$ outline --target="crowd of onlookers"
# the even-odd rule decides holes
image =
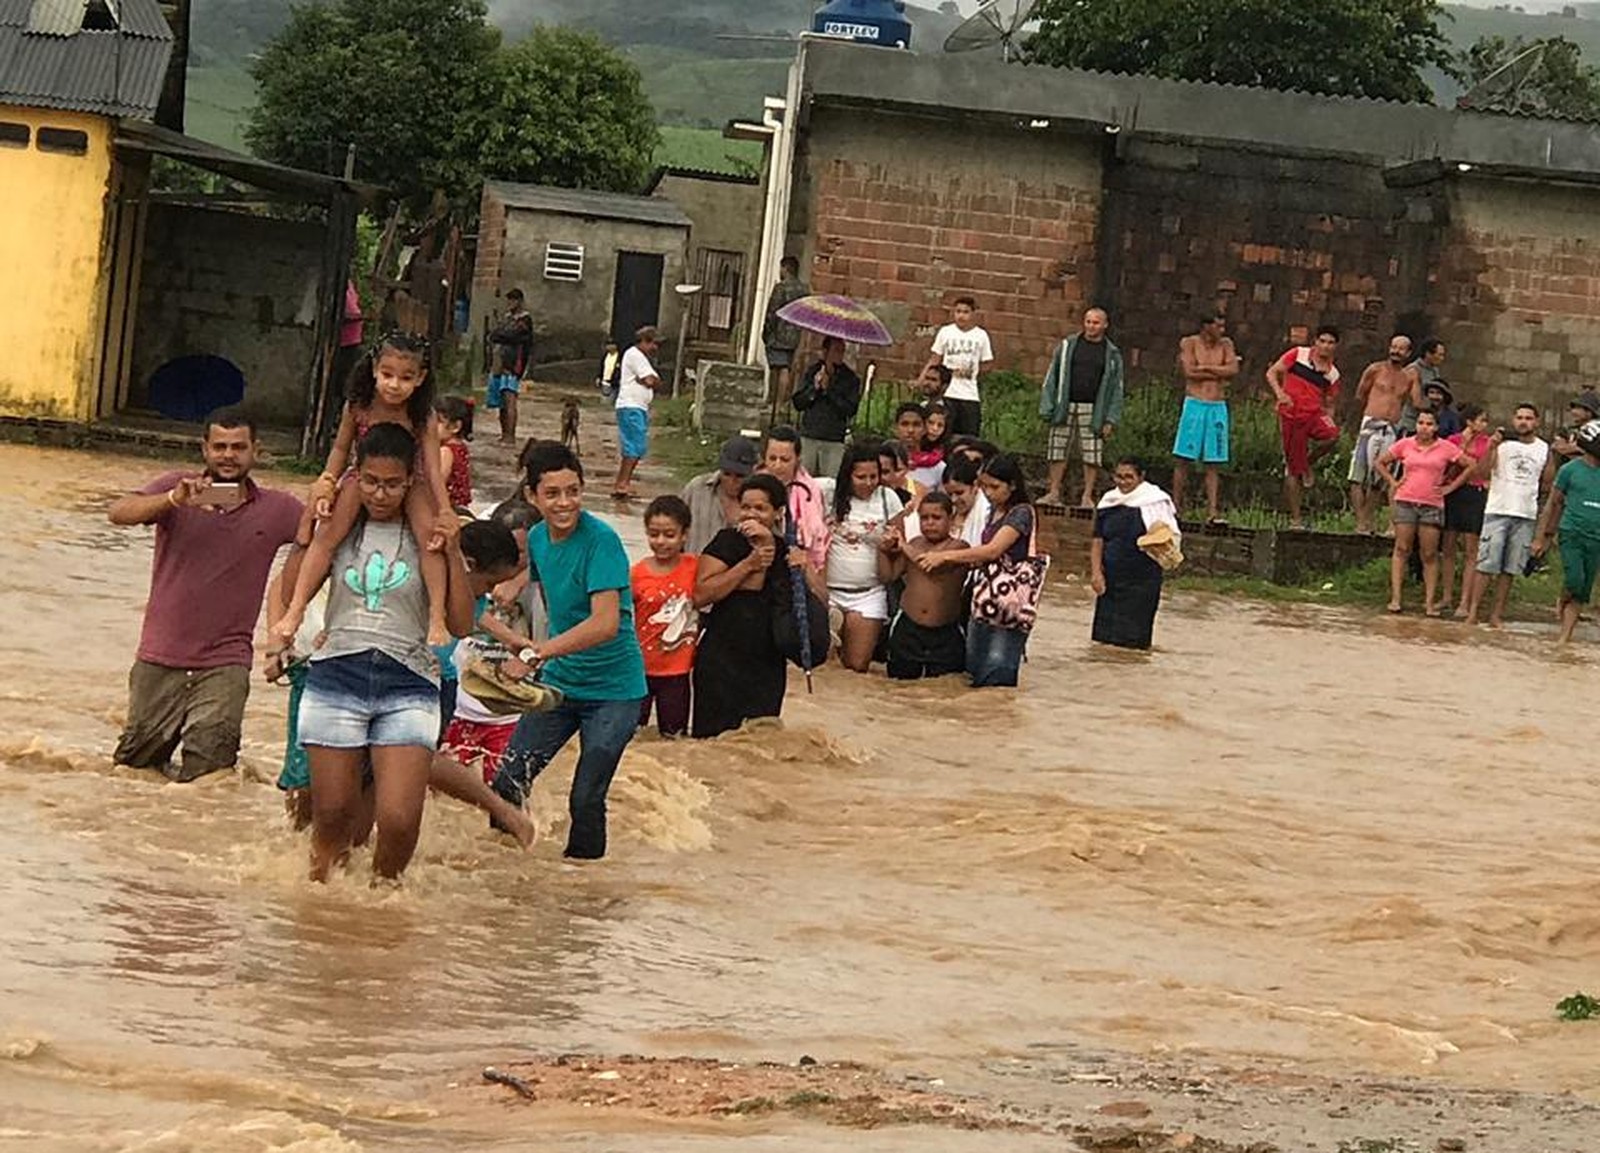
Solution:
[[[257,617],[265,596],[269,633],[266,674],[291,682],[285,763],[279,782],[312,842],[312,876],[321,880],[376,828],[375,871],[395,877],[411,858],[428,789],[474,804],[526,846],[536,834],[524,806],[532,781],[575,736],[579,746],[566,855],[581,860],[605,855],[607,792],[627,744],[652,715],[662,735],[711,738],[782,711],[791,667],[883,668],[894,681],[963,674],[974,687],[1016,686],[1050,562],[1040,549],[1037,506],[1018,459],[982,439],[979,374],[994,352],[965,297],[936,337],[918,383],[922,398],[898,406],[890,439],[862,441],[852,430],[863,387],[832,338],[793,385],[796,423],[724,442],[715,468],[642,509],[647,555],[631,561],[614,524],[585,509],[585,469],[574,444],[533,439],[524,446],[505,502],[474,518],[470,404],[434,395],[428,343],[403,334],[386,334],[353,372],[328,461],[305,502],[252,480],[258,442],[250,418],[233,410],[212,415],[203,436],[204,472],[171,472],[111,506],[113,522],[157,527],[152,587],[116,760],[185,781],[232,765],[237,755]],[[1425,612],[1436,616],[1455,599],[1455,551],[1465,550],[1456,615],[1476,622],[1492,587],[1489,622],[1500,623],[1512,581],[1535,568],[1558,538],[1564,578],[1562,639],[1569,638],[1600,570],[1600,395],[1582,394],[1552,445],[1539,438],[1539,409],[1520,404],[1501,428],[1477,405],[1457,404],[1440,372],[1444,346],[1397,336],[1355,389],[1363,413],[1348,476],[1362,532],[1387,502],[1395,538],[1391,611],[1398,611],[1412,554],[1422,562]],[[1133,458],[1112,462],[1108,491],[1098,492],[1103,446],[1121,416],[1124,368],[1101,309],[1055,351],[1039,404],[1049,428],[1049,503],[1063,499],[1069,460],[1078,456],[1094,525],[1087,577],[1095,595],[1094,640],[1149,649],[1165,572],[1182,561],[1177,502]],[[1265,375],[1278,406],[1292,517],[1318,457],[1337,443],[1338,331],[1327,327],[1274,362]],[[1173,454],[1203,472],[1210,516],[1221,518],[1219,468],[1229,457],[1228,385],[1240,368],[1221,316],[1208,316],[1178,352],[1188,389]],[[615,358],[618,421],[621,467],[611,491],[623,511],[648,440],[655,332]],[[516,394],[525,348],[500,358],[490,386],[501,413]],[[279,549],[294,546],[278,580],[266,585]]]

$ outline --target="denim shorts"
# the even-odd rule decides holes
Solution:
[[[1521,576],[1526,571],[1537,522],[1532,518],[1517,517],[1504,515],[1489,515],[1484,518],[1477,559],[1477,570],[1484,574]]]
[[[440,733],[439,687],[382,652],[372,651],[312,661],[298,717],[298,735],[301,745],[345,749],[387,746],[436,748]]]
[[[1392,514],[1392,523],[1398,525],[1410,525],[1442,528],[1445,520],[1445,509],[1441,506],[1434,506],[1398,500],[1394,503]]]

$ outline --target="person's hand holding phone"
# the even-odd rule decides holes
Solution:
[[[199,478],[205,483],[192,495],[191,502],[197,506],[221,509],[231,509],[239,506],[243,499],[243,486],[238,482],[215,481],[208,478]]]

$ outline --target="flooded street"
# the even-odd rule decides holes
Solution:
[[[899,1128],[862,1133],[786,1120],[661,1122],[585,1109],[520,1110],[505,1091],[475,1088],[482,1066],[570,1052],[793,1062],[802,1054],[939,1078],[951,1089],[1048,1108],[1073,1069],[1208,1066],[1376,1084],[1422,1079],[1448,1091],[1593,1094],[1596,1028],[1556,1020],[1554,1003],[1578,989],[1600,993],[1600,831],[1590,730],[1597,674],[1589,647],[1557,654],[1542,633],[1489,638],[1450,624],[1181,596],[1164,605],[1151,658],[1091,652],[1087,593],[1064,582],[1048,594],[1019,693],[965,691],[956,683],[897,686],[827,668],[810,698],[795,675],[783,724],[706,744],[637,740],[612,789],[612,857],[581,869],[560,862],[570,750],[536,786],[541,843],[528,855],[489,835],[475,810],[432,800],[417,858],[400,891],[369,888],[365,861],[326,890],[305,882],[306,843],[287,828],[276,788],[287,690],[255,683],[240,774],[182,787],[109,765],[148,584],[152,532],[107,526],[105,502],[163,470],[148,460],[0,445],[0,605],[8,623],[0,647],[0,1150],[432,1150],[540,1148],[671,1150],[755,1149],[1061,1149],[1060,1137]],[[1600,1127],[1583,1111],[1536,1138],[1472,1148],[1593,1149]],[[1336,1148],[1325,1109],[1320,1134],[1283,1148]]]

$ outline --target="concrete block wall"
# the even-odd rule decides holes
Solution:
[[[1178,339],[1195,331],[1200,312],[1220,306],[1244,363],[1240,385],[1259,390],[1270,360],[1324,322],[1340,325],[1343,335],[1339,361],[1352,389],[1364,365],[1382,355],[1403,316],[1425,305],[1432,252],[1431,190],[1390,191],[1377,162],[1275,155],[1196,144],[1132,141],[1106,170],[1100,261],[1102,280],[1099,302],[1112,314],[1112,335],[1122,348],[1134,379],[1154,375],[1175,380]]]
[[[1460,398],[1486,403],[1497,418],[1509,415],[1510,407],[1525,400],[1541,405],[1550,419],[1562,415],[1569,397],[1600,382],[1600,192],[1567,186],[1498,181],[1468,176],[1451,181],[1450,216],[1428,310],[1449,353],[1444,373]]]
[[[972,294],[995,346],[996,366],[1042,374],[1058,339],[1073,329],[1093,292],[1099,210],[1101,140],[976,121],[939,120],[820,107],[815,109],[797,167],[796,211],[791,215],[791,250],[803,257],[804,274],[814,291],[844,293],[875,309],[897,339],[891,348],[870,352],[885,379],[908,379],[925,363],[934,330],[947,320],[952,298]]]
[[[298,429],[303,424],[315,346],[319,277],[326,232],[321,224],[158,202],[151,203],[145,238],[131,368],[130,402],[135,408],[147,405],[150,375],[169,360],[190,355],[214,355],[229,359],[242,370],[246,381],[245,404],[266,424]]]

